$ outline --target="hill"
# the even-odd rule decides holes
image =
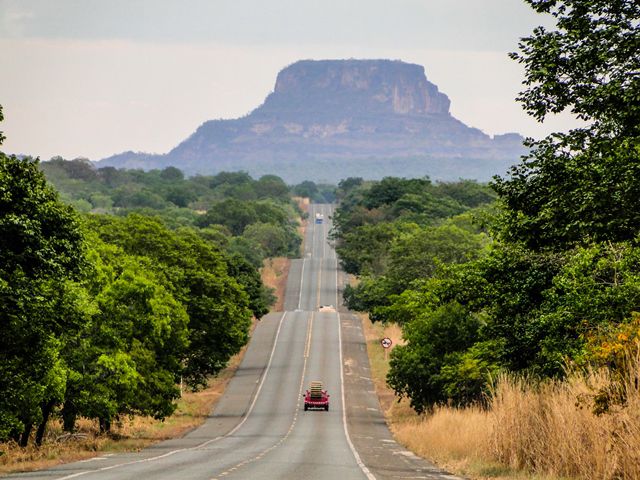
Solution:
[[[165,155],[126,152],[101,160],[99,166],[151,169],[176,166],[188,174],[209,174],[225,170],[244,170],[255,176],[275,172],[289,182],[295,183],[306,179],[333,182],[351,175],[374,179],[389,175],[413,177],[428,175],[435,179],[452,180],[462,177],[486,180],[515,163],[523,152],[522,139],[517,133],[491,137],[451,116],[449,98],[426,79],[423,66],[388,60],[303,60],[288,66],[278,74],[274,90],[259,107],[246,116],[238,119],[206,121],[188,138]]]

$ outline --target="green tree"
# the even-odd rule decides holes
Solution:
[[[233,235],[241,235],[248,224],[249,225],[259,220],[253,203],[243,201],[233,198],[229,198],[218,202],[214,203],[204,216],[197,222],[200,227],[204,227],[215,224],[227,226]]]
[[[264,175],[259,178],[255,185],[255,190],[257,194],[258,198],[268,198],[276,200],[289,201],[289,188],[281,178],[275,175]]]
[[[243,236],[252,241],[258,244],[268,257],[287,256],[290,252],[290,247],[286,232],[281,228],[274,224],[268,223],[257,222],[246,227]]]
[[[640,48],[640,4],[631,0],[526,0],[537,12],[552,14],[558,27],[549,31],[542,27],[536,28],[531,36],[521,40],[519,52],[511,55],[525,67],[525,84],[528,88],[520,94],[519,99],[528,113],[542,122],[548,115],[568,110],[586,122],[586,126],[563,133],[554,134],[540,141],[528,141],[533,150],[523,163],[513,168],[507,179],[496,179],[495,187],[506,207],[502,235],[510,241],[523,241],[533,249],[570,247],[589,239],[618,241],[633,239],[640,227],[640,186],[636,180],[640,174],[640,58],[637,54]]]
[[[0,319],[0,433],[0,438],[12,437],[26,446],[33,424],[46,422],[47,415],[65,392],[66,372],[59,356],[65,337],[78,330],[79,326],[67,305],[73,290],[73,281],[78,278],[83,268],[84,244],[78,221],[72,209],[60,202],[57,193],[47,184],[36,159],[26,158],[21,160],[0,153]]]
[[[164,180],[170,182],[180,182],[184,179],[184,175],[182,171],[175,167],[171,166],[164,168],[160,173],[160,177]]]
[[[477,339],[481,321],[458,303],[448,303],[427,313],[404,327],[403,334],[406,344],[395,347],[391,354],[390,369],[387,379],[388,384],[401,396],[409,397],[413,408],[420,413],[431,408],[434,404],[443,403],[449,399],[446,393],[447,380],[452,377],[446,369],[459,364],[459,354],[473,346]],[[467,392],[463,392],[460,399],[452,398],[462,401]]]
[[[134,215],[122,219],[93,216],[89,218],[92,227],[105,242],[117,245],[130,255],[150,258],[158,275],[166,280],[166,286],[175,298],[185,306],[189,317],[189,351],[185,359],[185,380],[194,387],[204,385],[208,376],[217,374],[248,340],[248,332],[252,313],[249,309],[249,297],[237,280],[229,276],[229,267],[222,252],[214,245],[207,242],[192,229],[183,229],[173,232],[156,219]]]
[[[68,342],[65,359],[70,368],[69,384],[66,392],[63,415],[66,430],[72,430],[77,415],[100,419],[101,430],[108,431],[113,418],[123,414],[135,414],[148,415],[161,419],[171,414],[175,407],[174,401],[179,395],[178,382],[183,369],[182,361],[187,354],[188,336],[188,318],[185,307],[179,303],[157,277],[149,260],[128,255],[114,245],[106,245],[97,239],[92,239],[93,249],[90,253],[92,267],[87,277],[87,287],[93,296],[94,309],[84,322],[81,332]]]

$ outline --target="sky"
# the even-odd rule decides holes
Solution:
[[[299,59],[395,59],[423,65],[428,79],[451,99],[451,112],[457,119],[490,135],[513,132],[537,138],[578,125],[568,114],[552,118],[540,124],[526,114],[515,98],[522,89],[523,68],[508,57],[508,52],[516,51],[519,39],[530,34],[536,25],[552,25],[549,19],[536,13],[521,0],[61,0],[0,0],[0,101],[6,119],[0,126],[7,138],[2,147],[4,152],[39,156],[45,160],[58,155],[68,159],[84,157],[96,160],[128,150],[165,154],[208,120],[243,116],[261,104],[274,87],[278,71]]]

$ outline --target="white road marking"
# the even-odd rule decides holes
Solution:
[[[299,291],[299,298],[298,309],[296,310],[301,311],[302,293],[304,275],[304,272],[305,260],[303,257],[302,262],[301,277]]]
[[[343,411],[342,412],[343,426],[347,442],[357,464],[367,478],[369,480],[376,480],[376,477],[372,473],[365,465],[361,459],[352,442],[348,430],[346,416],[346,410],[343,367],[344,367],[343,358],[343,347],[341,333],[341,324],[340,313],[337,314],[338,322],[338,332],[340,348],[339,350],[340,364],[340,372],[341,390]],[[336,277],[337,275],[337,269],[336,271]],[[337,291],[336,296],[337,298]]]
[[[209,480],[216,480],[220,477],[225,476],[246,465],[262,459],[266,454],[277,448],[285,442],[291,434],[297,422],[300,410],[300,400],[304,386],[304,380],[306,373],[308,355],[304,355],[303,367],[299,386],[298,399],[292,422],[286,434],[274,444],[259,453],[254,458],[246,459],[221,473],[218,474]],[[308,329],[308,335],[309,343],[311,339],[312,325],[314,313],[312,312]]]

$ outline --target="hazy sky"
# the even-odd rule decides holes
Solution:
[[[300,59],[391,58],[424,65],[427,78],[452,99],[451,113],[467,124],[492,134],[516,131],[536,138],[576,124],[566,116],[540,124],[528,117],[514,99],[522,87],[522,68],[506,54],[517,49],[518,39],[549,20],[536,14],[521,0],[85,0],[0,0],[0,103],[4,108],[5,120],[0,127],[8,138],[2,148],[5,152],[38,155],[45,160],[57,154],[70,159],[81,155],[95,160],[126,150],[164,153],[182,141],[207,119],[240,117],[259,105],[273,88],[278,70]]]

